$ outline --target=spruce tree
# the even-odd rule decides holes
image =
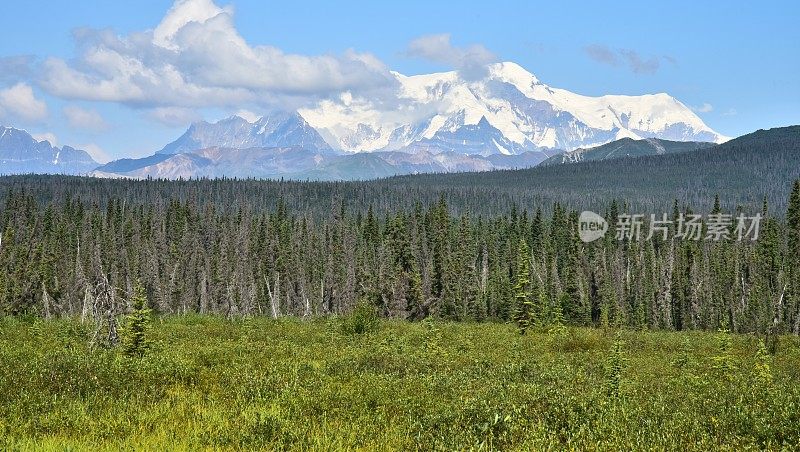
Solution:
[[[800,334],[800,180],[796,180],[789,198],[786,220],[787,242],[787,259],[786,266],[789,272],[789,283],[786,296],[786,302],[788,317],[791,331],[795,334]]]
[[[518,251],[517,262],[517,270],[515,276],[514,294],[515,302],[515,313],[514,318],[520,330],[521,334],[525,334],[526,330],[531,327],[533,322],[534,308],[533,294],[531,286],[531,275],[530,250],[525,239],[521,239]]]
[[[141,284],[137,283],[134,289],[134,293],[131,300],[132,312],[128,317],[127,322],[123,331],[123,351],[126,356],[133,357],[140,357],[144,355],[150,346],[149,340],[147,336],[150,328],[151,318],[151,312],[146,294]]]
[[[788,236],[789,254],[795,263],[800,263],[800,180],[795,181],[789,200],[786,219],[788,232]]]

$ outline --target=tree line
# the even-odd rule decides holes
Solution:
[[[353,209],[343,200],[335,200],[327,212],[299,207],[300,199],[274,198],[272,208],[257,209],[233,195],[211,199],[156,194],[142,182],[126,181],[127,196],[105,198],[102,203],[67,192],[43,200],[40,191],[17,187],[6,191],[0,217],[0,310],[4,315],[73,316],[113,323],[115,317],[131,310],[139,284],[153,311],[163,314],[212,313],[230,316],[314,316],[347,314],[359,303],[372,306],[384,317],[415,321],[431,317],[457,321],[517,321],[521,328],[561,324],[610,326],[675,330],[724,328],[739,332],[800,333],[800,181],[794,183],[784,211],[772,212],[769,200],[763,201],[759,240],[677,240],[672,223],[668,239],[657,236],[647,240],[617,240],[612,233],[593,243],[583,243],[578,236],[578,211],[560,203],[528,209],[511,201],[502,213],[474,213],[467,208],[453,209],[444,193],[433,202]],[[613,229],[622,215],[634,212],[625,201],[610,201],[601,212]],[[672,219],[693,212],[693,205],[673,201]],[[219,181],[197,181],[211,197]],[[718,197],[710,213],[721,212],[724,204]]]

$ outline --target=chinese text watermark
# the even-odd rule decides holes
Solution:
[[[758,214],[751,216],[741,214],[737,216],[721,213],[714,213],[703,216],[699,214],[680,214],[675,218],[669,218],[668,214],[664,213],[659,216],[652,214],[648,216],[641,214],[618,214],[614,230],[614,235],[617,240],[629,240],[633,241],[657,239],[667,240],[671,237],[682,240],[703,240],[718,241],[735,239],[739,241],[747,240],[754,241],[758,239],[762,215]],[[589,211],[585,211],[580,214],[578,227],[580,239],[584,242],[589,243],[605,236],[609,228],[608,221],[599,214]]]

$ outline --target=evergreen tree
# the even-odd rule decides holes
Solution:
[[[788,236],[788,242],[789,256],[793,259],[795,263],[800,262],[800,178],[794,184],[789,199],[786,220]]]
[[[137,283],[134,289],[134,293],[130,301],[132,312],[128,315],[127,322],[123,330],[122,341],[124,355],[131,357],[141,357],[146,353],[150,346],[148,336],[151,320],[151,310],[144,289],[140,283]]]
[[[530,250],[525,239],[521,239],[519,246],[517,260],[517,269],[515,275],[514,293],[515,303],[515,311],[514,318],[520,330],[521,334],[525,334],[526,330],[531,327],[534,321],[534,312],[535,306],[533,296],[534,296],[531,285],[531,263]]]

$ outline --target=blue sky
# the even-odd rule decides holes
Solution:
[[[588,95],[667,92],[693,108],[710,127],[727,136],[737,136],[757,129],[800,123],[800,7],[794,2],[676,2],[653,4],[649,2],[443,2],[421,1],[387,2],[270,2],[249,0],[186,0],[198,3],[186,11],[223,9],[232,22],[215,25],[212,32],[238,34],[249,47],[271,46],[266,61],[287,61],[315,69],[303,80],[274,74],[263,82],[260,69],[238,58],[223,62],[229,71],[202,77],[215,86],[224,85],[226,90],[167,85],[172,75],[158,68],[160,55],[146,42],[174,5],[172,1],[117,2],[86,0],[79,2],[29,0],[4,2],[0,23],[0,124],[22,127],[41,136],[52,135],[59,144],[85,147],[104,159],[150,154],[182,133],[192,119],[217,119],[243,108],[257,112],[271,102],[298,103],[330,94],[340,88],[371,90],[382,81],[379,66],[409,74],[453,69],[446,58],[425,59],[409,56],[408,43],[425,36],[448,33],[454,50],[470,48],[488,52],[499,61],[515,61],[549,85]],[[208,69],[210,54],[222,59],[231,52],[217,48],[212,38],[208,52],[197,51],[180,61],[187,73]],[[98,70],[114,80],[104,86],[92,86]],[[183,42],[198,43],[198,37],[182,36]],[[173,43],[166,26],[163,41]],[[135,76],[110,77],[131,70]]]

